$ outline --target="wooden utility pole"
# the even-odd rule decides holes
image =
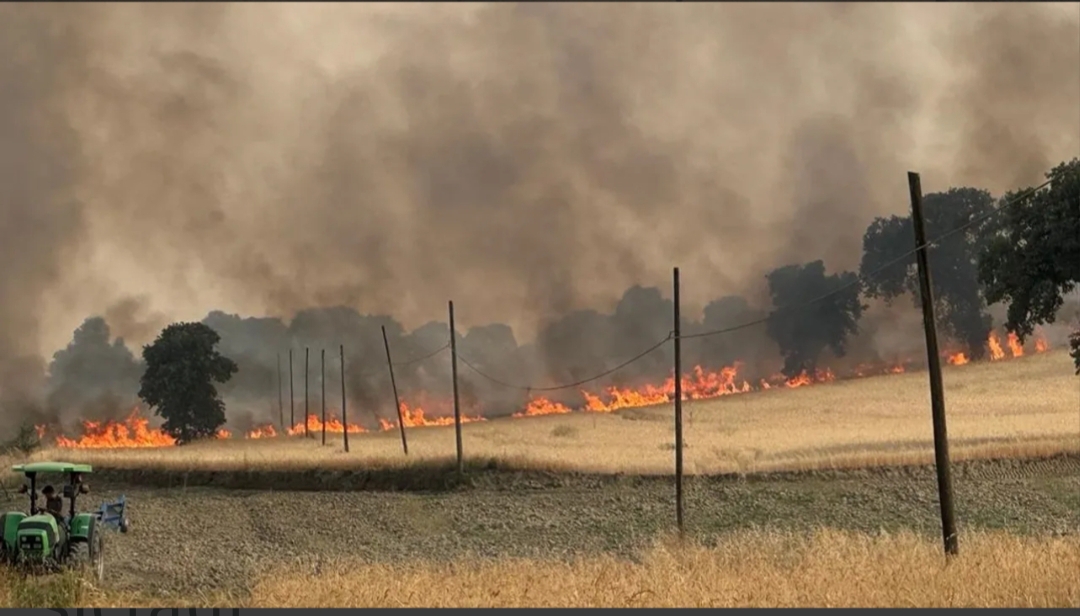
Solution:
[[[290,422],[288,428],[290,429],[295,426],[295,403],[294,386],[293,363],[293,352],[290,348],[289,355],[289,368],[290,390]]]
[[[309,438],[309,420],[310,416],[309,405],[309,375],[310,371],[309,366],[309,348],[305,346],[305,367],[304,390],[305,395],[304,416],[304,432],[305,438]]]
[[[321,387],[322,435],[321,440],[321,444],[325,447],[326,441],[326,395],[325,372],[325,349],[321,349],[321,375],[320,379]]]
[[[392,387],[395,408],[397,415],[403,451],[406,456],[408,455],[408,450],[402,411],[399,400],[398,392],[396,388],[396,382],[393,368],[393,364],[387,336],[385,326],[382,326],[382,332],[388,365],[390,379]]]
[[[449,317],[450,337],[452,364],[453,398],[455,426],[456,440],[457,464],[459,477],[464,471],[461,426],[457,371],[456,336],[453,301],[449,301]]]
[[[947,555],[958,555],[958,545],[949,455],[942,373],[937,337],[933,291],[928,263],[924,217],[922,209],[922,195],[920,175],[909,171],[908,177],[916,251],[918,273],[927,351],[936,465],[944,546]]]
[[[340,345],[340,352],[341,376],[342,406],[343,437],[344,441],[344,451],[348,453],[349,449],[348,426],[346,404],[345,368],[345,363],[343,345]]]
[[[277,358],[277,371],[276,373],[278,389],[279,409],[279,428],[283,433],[285,430],[284,424],[283,405],[282,378],[281,355],[278,351]]]
[[[676,266],[673,271],[674,337],[674,400],[675,422],[675,464],[676,486],[676,507],[677,527],[680,534],[684,534],[683,445],[683,429],[681,367],[680,289],[679,270]]]

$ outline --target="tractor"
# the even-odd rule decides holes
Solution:
[[[103,550],[105,529],[110,528],[125,533],[129,530],[129,522],[125,515],[126,504],[123,495],[117,502],[103,504],[97,512],[77,512],[76,503],[78,496],[88,494],[90,489],[83,481],[83,476],[92,472],[91,465],[57,462],[34,462],[15,466],[11,470],[25,475],[27,482],[20,488],[19,493],[29,494],[30,503],[29,514],[9,511],[0,515],[0,562],[29,571],[56,571],[63,567],[88,567],[97,581],[102,581],[104,572]],[[63,478],[60,495],[49,484],[43,493],[46,497],[45,509],[38,506],[38,488],[41,474],[60,474]],[[65,515],[63,508],[63,498],[69,499],[69,508]]]

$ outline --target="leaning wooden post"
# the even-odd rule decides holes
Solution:
[[[343,435],[344,443],[344,450],[347,454],[349,451],[348,425],[347,416],[346,390],[345,381],[345,363],[343,345],[340,345],[340,352],[341,376],[342,408]]]
[[[288,429],[291,430],[295,425],[295,401],[294,386],[293,363],[293,352],[290,348],[289,355],[289,368],[290,390],[290,423]]]
[[[680,292],[679,270],[676,266],[673,271],[674,337],[674,390],[675,432],[675,464],[676,486],[676,509],[677,527],[681,536],[684,532],[683,446],[682,382],[681,361]]]
[[[324,447],[326,443],[326,397],[325,374],[325,349],[321,349],[321,375],[320,379],[321,385],[321,400],[322,422],[322,434],[321,443]]]
[[[452,366],[453,398],[456,440],[457,466],[459,476],[463,474],[464,470],[461,425],[457,372],[456,333],[454,319],[454,313],[453,302],[449,300],[449,316],[450,338]]]
[[[393,364],[387,336],[385,326],[382,326],[382,333],[387,360],[395,407],[397,413],[399,429],[404,453],[407,457],[408,450],[402,411],[396,386],[396,382],[393,368]]]
[[[279,409],[279,428],[284,434],[285,428],[284,424],[283,405],[282,378],[281,355],[278,351],[277,358],[277,374],[276,372],[278,389]]]
[[[310,414],[309,407],[309,376],[310,372],[309,365],[309,348],[305,346],[305,368],[304,387],[305,399],[304,412],[305,416],[304,421],[304,432],[305,438],[310,438],[309,427]]]
[[[933,293],[928,263],[924,217],[922,209],[922,194],[919,174],[909,171],[908,176],[916,249],[916,255],[927,352],[935,452],[935,461],[939,491],[940,509],[945,552],[949,556],[958,554],[958,538],[956,526],[947,433],[942,372],[937,337]]]

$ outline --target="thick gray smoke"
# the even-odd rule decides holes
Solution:
[[[1039,180],[1039,173],[1080,151],[1080,5],[720,4],[585,5],[581,4],[402,5],[378,4],[216,4],[0,5],[0,401],[5,411],[40,404],[31,385],[45,373],[41,357],[64,345],[86,314],[103,314],[120,337],[144,344],[169,320],[202,318],[209,310],[284,317],[318,306],[349,306],[364,314],[393,314],[408,331],[442,316],[447,298],[457,301],[459,328],[506,322],[521,345],[567,313],[611,312],[628,286],[666,286],[672,264],[684,268],[686,311],[693,319],[715,297],[741,295],[760,305],[767,271],[782,264],[823,258],[830,271],[856,267],[862,231],[874,216],[906,209],[905,170],[922,170],[928,192],[966,183],[1000,192]],[[562,335],[521,355],[522,368],[591,349],[576,336]],[[643,349],[657,332],[633,327],[609,333],[627,348]],[[359,353],[380,353],[379,330],[342,318],[364,331]],[[477,333],[491,345],[507,344],[507,331]]]

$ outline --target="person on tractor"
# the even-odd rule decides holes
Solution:
[[[63,498],[56,495],[54,487],[50,484],[45,486],[42,493],[45,498],[45,506],[44,510],[55,517],[59,523],[63,523],[64,519],[63,512]]]

